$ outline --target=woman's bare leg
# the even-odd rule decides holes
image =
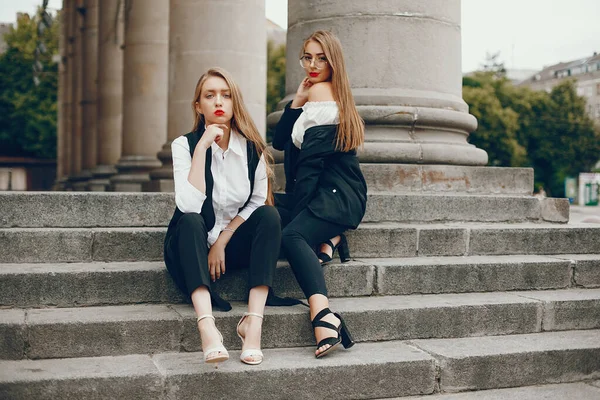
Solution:
[[[239,332],[244,339],[243,351],[247,349],[261,349],[262,319],[251,315],[245,318],[239,328]],[[248,313],[255,313],[260,315],[264,315],[264,311],[269,289],[269,287],[265,285],[252,288],[249,293],[248,308]],[[252,357],[248,357],[247,361],[258,361]]]
[[[219,343],[221,339],[214,320],[210,318],[204,318],[197,324],[200,332],[203,352],[207,348]],[[191,297],[192,301],[197,317],[208,314],[212,316],[212,308],[209,289],[205,286],[201,286],[192,292]],[[219,355],[216,351],[213,356],[208,358],[210,359]]]

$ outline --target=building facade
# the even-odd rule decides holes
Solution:
[[[550,92],[552,88],[567,79],[576,79],[577,94],[585,98],[587,102],[587,111],[590,117],[600,123],[600,54],[594,53],[591,57],[587,57],[572,61],[559,63],[545,68],[520,83],[519,86],[526,86],[538,90]]]

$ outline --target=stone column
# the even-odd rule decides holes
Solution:
[[[359,0],[313,0],[309,8],[303,0],[288,0],[288,12],[286,96],[280,107],[292,98],[304,74],[297,60],[304,39],[317,29],[331,30],[342,42],[348,72],[357,107],[366,124],[366,143],[360,155],[362,163],[414,163],[429,164],[486,165],[487,153],[467,143],[468,134],[476,129],[477,121],[468,111],[468,106],[462,99],[460,0],[382,0],[375,2]],[[269,122],[274,124],[279,116],[280,112],[270,115]]]
[[[81,32],[83,20],[82,13],[82,8],[79,1],[74,1],[72,12],[70,17],[71,23],[71,34],[70,39],[72,52],[71,59],[70,77],[71,83],[71,168],[69,180],[69,185],[72,189],[76,183],[81,181],[80,173],[82,168],[82,111],[81,107],[82,95],[82,36]]]
[[[56,156],[57,170],[56,181],[54,187],[55,190],[64,190],[70,167],[68,156],[70,140],[70,131],[67,126],[69,116],[67,111],[70,107],[70,102],[67,96],[69,90],[67,85],[68,79],[67,71],[69,24],[69,0],[64,0],[60,14],[61,29],[59,39],[59,50],[60,60],[58,64],[58,85],[57,104],[58,108],[57,121],[57,158]]]
[[[83,3],[82,13],[83,17],[82,40],[82,50],[81,54],[82,60],[82,93],[81,106],[82,110],[81,161],[81,170],[78,181],[74,185],[75,190],[82,191],[87,189],[89,179],[92,177],[92,171],[96,165],[96,107],[97,85],[97,43],[98,5],[97,0],[85,0]]]
[[[150,174],[152,181],[144,187],[145,191],[173,191],[173,177],[170,145],[172,140],[190,131],[193,124],[193,113],[191,106],[195,86],[201,74],[211,67],[216,66],[222,67],[230,72],[241,89],[245,103],[263,137],[265,133],[266,93],[266,25],[264,0],[230,0],[217,2],[210,0],[170,0],[168,123],[168,138],[158,156],[164,165]]]
[[[167,136],[167,94],[168,62],[169,0],[130,0],[125,2],[125,44],[124,49],[122,155],[117,165],[118,175],[111,177],[111,185],[114,191],[142,191],[142,183],[149,181],[149,172],[161,165],[156,156]]]
[[[97,165],[93,172],[93,177],[88,186],[90,191],[105,191],[109,189],[110,183],[110,177],[117,173],[115,166],[121,154],[122,128],[123,65],[123,51],[121,47],[123,43],[124,13],[123,0],[102,0],[99,4],[98,45],[97,133]]]

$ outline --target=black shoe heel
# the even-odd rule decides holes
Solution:
[[[344,348],[348,349],[354,346],[355,342],[352,337],[352,336],[343,319],[339,314],[335,313],[334,315],[339,319],[340,319],[341,323],[340,328],[341,342]]]
[[[341,233],[340,237],[340,241],[338,245],[338,252],[341,262],[344,263],[348,261],[350,261],[350,253],[348,243],[345,235]]]

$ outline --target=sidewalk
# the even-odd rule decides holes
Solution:
[[[600,224],[600,206],[588,206],[570,205],[570,217],[569,222],[574,224],[579,223],[587,223]]]

